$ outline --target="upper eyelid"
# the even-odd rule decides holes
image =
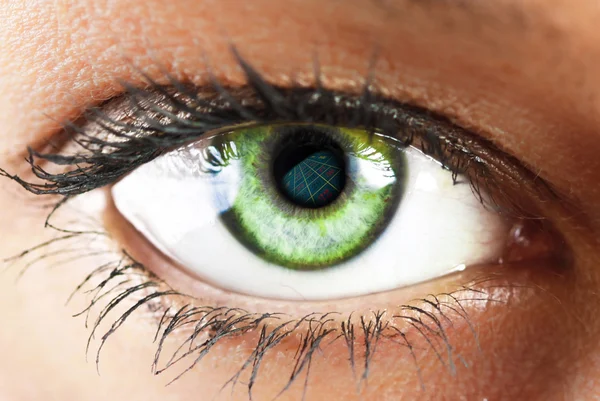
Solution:
[[[163,85],[139,70],[146,83],[146,89],[123,81],[124,95],[105,102],[104,107],[92,107],[84,114],[79,123],[67,123],[65,133],[83,137],[87,144],[110,147],[109,137],[115,138],[112,149],[125,149],[127,142],[139,146],[146,142],[161,141],[161,137],[146,134],[165,130],[181,134],[182,128],[159,121],[166,118],[171,123],[180,123],[190,136],[180,135],[177,141],[171,141],[172,146],[181,145],[199,136],[193,134],[199,127],[192,117],[199,111],[204,119],[217,113],[215,125],[206,122],[203,133],[225,127],[218,122],[237,124],[262,118],[252,106],[262,102],[262,109],[269,109],[278,119],[286,121],[332,123],[378,129],[377,124],[368,120],[377,113],[386,112],[398,113],[405,129],[418,131],[430,135],[439,141],[439,146],[452,146],[453,151],[466,154],[474,164],[480,164],[482,169],[501,169],[507,179],[517,182],[533,175],[516,159],[503,153],[486,140],[457,126],[444,117],[415,106],[406,105],[380,96],[371,84],[373,76],[368,76],[359,95],[329,90],[322,87],[318,63],[315,63],[314,76],[316,87],[302,86],[292,89],[272,85],[240,56],[233,47],[233,54],[247,78],[246,87],[226,87],[211,75],[211,85],[198,87],[184,83],[162,70],[169,85]],[[100,180],[97,186],[84,182],[77,176],[65,181],[66,185],[53,188],[52,181],[53,176],[36,167],[36,161],[64,164],[68,164],[69,157],[60,152],[43,153],[32,149],[29,153],[29,162],[35,175],[46,183],[38,184],[29,182],[0,170],[3,175],[7,175],[32,192],[52,194],[56,193],[70,196],[112,183],[124,172],[110,171],[111,178]],[[324,97],[330,100],[328,113],[337,111],[330,105],[351,107],[353,114],[342,121],[331,121],[328,114],[325,121],[314,121],[324,116],[314,118],[306,114],[305,108],[316,95],[318,104]],[[230,112],[225,119],[219,117],[220,105],[226,104]],[[434,157],[444,156],[444,151],[435,146],[430,151]],[[539,179],[535,184],[531,179],[532,189],[544,189],[545,183]],[[282,91],[290,91],[297,103],[281,95]],[[145,109],[141,120],[135,116],[135,110]],[[79,163],[92,161],[79,155],[80,159],[70,159]],[[152,122],[148,108],[160,119]],[[135,167],[149,158],[131,163],[128,167]],[[100,154],[101,158],[112,153],[103,150]],[[143,132],[131,135],[127,130]],[[480,195],[479,189],[475,187],[475,192]],[[132,103],[128,108],[124,102]],[[75,173],[86,173],[83,169]],[[96,123],[96,129],[89,128]],[[85,150],[86,146],[78,143]]]
[[[378,63],[377,74],[389,94],[394,98],[432,108],[441,114],[451,117],[460,125],[474,130],[526,161],[546,179],[555,183],[561,190],[564,197],[576,197],[572,193],[570,176],[574,173],[571,168],[565,180],[556,170],[568,163],[545,162],[542,157],[549,161],[553,156],[543,155],[547,151],[539,152],[529,150],[543,143],[544,131],[553,130],[561,123],[570,124],[574,129],[570,132],[592,130],[592,121],[578,114],[573,116],[573,120],[581,123],[576,126],[562,114],[554,113],[550,116],[545,109],[538,109],[522,103],[516,104],[511,108],[506,106],[514,103],[514,99],[502,93],[494,93],[499,87],[485,85],[483,89],[490,89],[491,96],[486,97],[486,93],[472,92],[469,80],[476,86],[481,83],[481,77],[467,77],[468,87],[463,84],[464,80],[456,79],[457,83],[441,81],[432,74],[421,75],[411,73],[409,68],[415,67],[407,54],[388,46],[394,53],[380,52],[392,63]],[[60,111],[50,111],[51,115],[60,119],[68,117],[73,119],[82,110],[81,103],[90,103],[96,99],[117,95],[121,90],[113,83],[116,75],[142,86],[144,81],[138,78],[131,68],[132,60],[141,68],[156,72],[157,61],[166,66],[169,72],[179,77],[187,77],[197,84],[206,83],[206,73],[203,62],[205,55],[209,58],[214,58],[213,64],[220,78],[230,78],[239,82],[241,74],[236,68],[232,68],[226,47],[232,42],[223,43],[218,52],[211,48],[204,53],[197,43],[192,41],[197,31],[192,30],[183,40],[171,41],[156,40],[151,42],[139,40],[135,37],[131,38],[137,45],[135,54],[131,49],[128,43],[122,42],[122,37],[114,37],[114,42],[119,54],[112,53],[108,55],[109,62],[104,62],[104,53],[83,53],[86,57],[82,59],[74,58],[92,66],[94,74],[98,73],[99,77],[84,74],[69,76],[65,74],[47,76],[65,81],[60,90],[80,103],[68,109],[69,100],[63,102]],[[335,57],[338,49],[348,49],[347,43],[339,41],[327,52],[321,52],[322,46],[310,45],[296,49],[295,53],[299,55],[290,66],[291,70],[283,63],[266,63],[260,53],[271,53],[258,51],[253,40],[243,41],[236,39],[236,46],[252,55],[252,61],[268,67],[269,78],[281,84],[293,80],[293,72],[298,69],[300,79],[306,82],[310,75],[310,55],[319,52],[324,55],[323,63],[327,84],[338,89],[338,81],[346,82],[339,85],[342,90],[351,90],[350,81],[354,80],[355,85],[360,85],[364,70],[373,52],[372,43],[368,44],[358,57],[350,58],[348,62],[338,62],[329,60],[330,54]],[[513,48],[525,51],[532,44],[520,37],[517,42],[511,47],[512,42],[499,43],[500,53]],[[478,67],[489,75],[502,78],[502,74],[493,74],[494,70],[488,70],[487,65],[479,66],[476,54],[467,54],[464,61],[473,68]],[[551,150],[554,154],[565,148],[562,159],[570,157],[566,150],[571,146],[564,146],[566,141],[571,141],[568,134],[564,140],[559,137],[563,130],[558,128],[554,145],[564,145]],[[525,85],[503,81],[503,87],[513,93],[521,94],[521,87],[530,88]],[[49,137],[48,124],[43,127],[44,132],[36,132],[39,126],[37,122],[33,129],[27,124],[23,132],[34,132],[35,135]],[[486,46],[485,38],[475,35],[472,41],[475,46],[480,45],[495,53],[494,47]],[[448,45],[448,30],[442,25],[439,43]],[[393,47],[397,44],[403,50],[403,41],[410,45],[414,41],[408,37],[400,43],[396,38],[391,40]],[[182,48],[184,52],[172,53],[172,43]],[[76,56],[83,51],[81,46],[75,46],[72,50]],[[413,13],[412,6],[405,16],[418,17],[420,13]],[[427,34],[429,24],[426,20],[426,25],[417,29]],[[425,55],[436,53],[437,48],[432,48],[425,52],[419,52]],[[585,160],[590,152],[579,152],[583,155],[575,160]],[[100,24],[105,16],[97,16],[103,18],[98,19],[94,18],[94,24]],[[450,14],[433,12],[443,19]],[[463,46],[446,46],[454,50],[461,50]],[[158,80],[165,78],[155,73],[150,74]],[[524,111],[525,116],[515,115],[514,111]],[[165,32],[158,23],[156,32]],[[509,61],[508,65],[519,70],[519,64],[513,65]],[[45,97],[52,95],[51,90],[45,90]],[[574,99],[567,99],[570,104],[579,103]],[[447,9],[446,4],[432,9]],[[12,135],[16,137],[22,136],[13,130]],[[105,31],[96,29],[95,34],[101,34]],[[389,18],[389,14],[382,10],[384,17]],[[437,33],[439,25],[432,24]],[[578,188],[586,188],[588,185],[577,185]],[[422,58],[419,54],[415,58],[417,62]],[[440,68],[440,76],[447,72]],[[503,66],[503,63],[492,63],[496,66]],[[143,58],[135,57],[139,51]],[[544,22],[536,17],[534,22]],[[478,11],[479,6],[469,8]],[[531,66],[538,65],[532,59]],[[214,42],[218,42],[220,38],[214,38]],[[416,63],[420,68],[424,63]],[[76,82],[76,87],[68,88]],[[17,157],[22,160],[22,152]],[[402,9],[401,5],[392,8]],[[285,46],[278,46],[285,48],[286,41],[281,43]],[[206,47],[204,39],[201,46]],[[466,27],[463,23],[457,27]],[[122,25],[126,31],[128,25]],[[207,41],[212,45],[211,37]],[[530,11],[537,11],[534,6]],[[494,57],[485,60],[496,60]],[[535,98],[532,103],[538,104]],[[94,81],[94,85],[90,85],[90,81]],[[407,74],[405,66],[409,67]],[[545,96],[543,92],[537,95]],[[578,162],[571,165],[578,166]],[[584,197],[580,193],[577,197]],[[462,10],[456,10],[462,14]]]
[[[476,149],[489,162],[497,155],[488,148],[487,156],[480,152],[482,147],[485,151],[488,145],[482,145],[483,139],[479,140],[473,135],[452,124],[443,118],[411,106],[400,105],[369,92],[366,98],[372,98],[374,107],[382,109],[390,108],[391,112],[405,113],[404,118],[409,124],[413,124],[423,131],[429,130],[429,135],[442,137],[459,151],[469,153]],[[136,141],[145,139],[152,140],[152,135],[132,135],[120,132],[114,128],[135,129],[143,122],[131,116],[136,113],[128,104],[132,97],[125,96],[108,102],[102,110],[93,109],[88,112],[88,116],[81,125],[71,124],[70,129],[96,142],[103,142],[100,138],[113,135],[105,131],[111,126],[117,138],[113,137],[112,143],[126,149],[128,140]],[[186,103],[180,97],[184,98],[191,93],[201,93],[204,98],[199,100],[206,107],[218,109],[215,101],[223,103],[223,98],[219,99],[218,94],[205,88],[189,88],[185,95],[172,87],[159,86],[154,83],[151,90],[144,90],[129,86],[129,96],[137,97],[137,107],[142,103],[150,106],[149,109],[155,111],[156,117],[165,118],[163,110],[174,107],[173,113],[189,114],[195,110],[188,108],[181,110],[176,107]],[[365,98],[365,93],[360,97],[318,88],[318,93],[322,96],[338,97],[346,96],[349,103],[359,102],[359,106],[354,109],[359,113],[368,114],[368,110],[360,105],[360,100]],[[247,106],[253,97],[243,96],[249,90],[247,88],[227,89],[229,94]],[[32,157],[53,162],[62,157],[59,153],[46,155],[33,152]],[[504,164],[513,167],[517,175],[524,172],[517,161],[506,159]],[[182,117],[181,122],[188,124],[189,134],[198,128],[191,121]],[[184,143],[195,139],[197,135],[184,136],[172,145]],[[62,192],[69,195],[74,195],[94,188],[86,183],[82,191]],[[307,88],[300,88],[299,91],[305,91],[309,98],[317,92]],[[473,153],[473,159],[482,162],[481,157]],[[109,184],[113,181],[102,181],[100,187]],[[211,115],[204,110],[202,116]],[[53,193],[45,186],[46,193]],[[21,184],[25,186],[30,184],[22,181]],[[285,90],[285,88],[274,89],[272,90]],[[245,120],[240,117],[237,122]],[[95,124],[95,129],[89,129]],[[164,99],[170,100],[165,104]],[[178,104],[173,104],[174,99]]]

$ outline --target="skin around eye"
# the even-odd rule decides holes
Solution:
[[[497,262],[505,252],[510,223],[493,211],[485,208],[464,177],[454,180],[452,172],[441,168],[440,164],[412,147],[398,148],[383,136],[371,136],[365,131],[301,125],[287,125],[276,129],[266,126],[238,130],[194,143],[169,153],[137,169],[112,188],[113,200],[119,212],[157,247],[191,273],[221,288],[268,298],[306,300],[339,298],[386,291],[432,279],[466,266]],[[287,142],[284,157],[290,159],[306,150],[307,134],[316,136],[310,154],[322,153],[329,145],[322,140],[329,135],[337,136],[348,163],[347,169],[329,170],[332,157],[322,156],[330,163],[303,167],[295,186],[308,193],[310,183],[316,191],[330,184],[325,173],[344,174],[347,183],[336,201],[317,209],[285,200],[273,176],[273,166],[278,159],[273,142]],[[242,225],[249,226],[251,234],[239,234]],[[340,261],[329,257],[346,252]]]
[[[45,144],[60,128],[58,122],[78,118],[83,110],[123,92],[115,77],[142,87],[147,82],[131,69],[131,61],[157,79],[166,80],[162,70],[199,87],[210,81],[205,64],[209,58],[214,77],[233,86],[245,83],[242,71],[229,52],[231,42],[276,85],[314,84],[314,57],[317,52],[323,87],[360,94],[371,65],[375,83],[391,98],[430,109],[485,137],[550,185],[551,196],[531,197],[539,215],[566,241],[566,259],[483,265],[409,288],[349,299],[317,302],[275,302],[223,291],[190,278],[138,238],[137,233],[101,219],[106,208],[99,190],[73,199],[52,215],[51,226],[83,234],[60,232],[44,224],[55,198],[28,197],[5,181],[0,186],[0,257],[19,255],[0,276],[0,356],[0,399],[97,401],[106,399],[195,400],[199,398],[248,401],[251,382],[254,399],[307,400],[429,400],[462,398],[468,400],[586,400],[599,398],[597,295],[600,287],[598,157],[600,58],[597,4],[593,1],[508,0],[480,2],[436,2],[351,0],[219,1],[24,2],[15,0],[0,8],[0,167],[25,179],[25,148]],[[169,386],[165,385],[192,364],[188,358],[170,366],[170,358],[178,349],[194,351],[187,356],[194,361],[205,348],[196,348],[213,334],[224,335],[192,369]],[[242,334],[226,328],[248,328],[241,313],[221,312],[236,307],[251,311],[248,321],[278,312],[284,316]],[[279,342],[276,328],[287,321],[296,322],[316,312],[322,314]],[[126,315],[141,300],[170,290],[185,293],[138,307]],[[248,359],[250,368],[261,367],[252,382],[252,369],[237,377],[237,386],[222,388]],[[526,179],[511,197],[514,201],[531,196]],[[98,375],[93,362],[98,344],[103,344]],[[91,274],[90,278],[65,308],[66,298]],[[530,235],[515,235],[511,241],[521,247]],[[94,329],[87,360],[84,355],[87,338]],[[159,342],[162,356],[150,372]],[[49,248],[36,246],[66,235]],[[165,303],[173,308],[163,315]],[[205,323],[206,331],[194,331]]]

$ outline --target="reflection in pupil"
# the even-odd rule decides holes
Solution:
[[[339,196],[343,189],[345,179],[344,162],[335,152],[328,150],[307,149],[306,147],[300,147],[292,154],[288,153],[288,160],[292,161],[289,166],[284,166],[284,171],[277,175],[282,175],[279,185],[284,195],[299,206],[309,208],[316,208],[326,206],[331,203]]]

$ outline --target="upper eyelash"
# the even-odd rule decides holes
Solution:
[[[437,160],[452,173],[455,184],[459,175],[466,174],[474,193],[482,202],[487,201],[495,208],[524,217],[537,217],[534,212],[525,210],[502,191],[503,187],[495,182],[498,174],[519,184],[524,176],[534,176],[514,158],[502,153],[491,143],[453,124],[447,119],[420,108],[399,103],[379,96],[368,79],[360,96],[323,89],[317,67],[314,88],[284,88],[271,85],[241,57],[235,53],[247,79],[248,85],[242,88],[225,88],[214,78],[209,88],[194,88],[167,75],[170,85],[164,86],[144,74],[149,86],[146,90],[121,82],[126,92],[118,101],[129,104],[127,118],[114,118],[101,108],[91,108],[84,115],[80,124],[66,122],[62,133],[80,148],[70,155],[59,152],[42,152],[29,148],[27,160],[34,176],[43,182],[30,182],[0,169],[0,174],[11,178],[30,192],[40,195],[59,195],[68,198],[111,184],[141,165],[174,148],[195,140],[208,133],[246,123],[263,124],[275,122],[309,122],[377,130],[396,140],[395,144],[404,147],[412,144],[415,137],[419,137],[421,150]],[[59,173],[49,172],[45,168],[49,163],[64,167]],[[89,130],[90,125],[95,125],[103,136]],[[546,184],[538,179],[534,187],[543,188]]]

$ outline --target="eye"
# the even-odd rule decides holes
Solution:
[[[536,198],[546,187],[529,170],[485,140],[424,109],[400,103],[374,94],[367,85],[361,95],[324,89],[317,74],[315,87],[273,87],[239,57],[248,85],[228,88],[215,81],[209,87],[194,87],[170,78],[171,87],[149,80],[149,90],[126,85],[125,95],[85,114],[85,125],[68,124],[66,132],[73,135],[69,143],[84,150],[65,155],[30,153],[33,174],[43,183],[29,183],[16,176],[11,177],[32,192],[72,197],[111,184],[115,209],[145,238],[189,274],[222,289],[267,298],[301,300],[325,300],[376,293],[426,281],[474,265],[550,255],[549,247],[530,245],[530,240],[512,241],[508,236],[528,215],[539,221]],[[37,164],[42,160],[61,167],[56,174]],[[533,235],[535,244],[553,241]],[[137,238],[122,239],[134,248]],[[505,211],[518,212],[508,221]],[[531,249],[520,254],[524,245]]]
[[[417,148],[418,142],[431,140],[423,137],[410,146],[385,132],[321,124],[288,123],[247,126],[219,132],[171,151],[138,168],[115,185],[112,190],[114,202],[120,213],[157,248],[193,275],[224,289],[268,298],[318,300],[355,296],[389,290],[425,281],[471,265],[498,261],[504,249],[509,225],[505,219],[482,204],[481,198],[474,195],[467,177],[455,174]]]

